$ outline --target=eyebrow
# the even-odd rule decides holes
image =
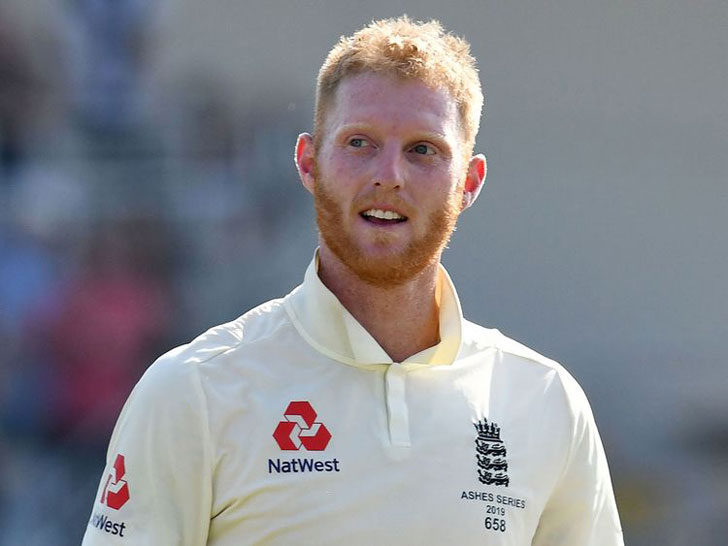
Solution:
[[[337,130],[336,134],[360,131],[378,131],[373,125],[366,123],[351,123],[342,126]],[[416,133],[418,139],[423,140],[429,140],[446,141],[447,136],[443,133],[427,130],[415,130],[414,133]]]

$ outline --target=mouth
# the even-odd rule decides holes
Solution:
[[[408,219],[407,217],[391,210],[373,209],[368,209],[361,212],[360,215],[368,223],[380,226],[386,226],[398,224],[406,222]]]

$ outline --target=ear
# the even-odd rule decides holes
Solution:
[[[315,159],[315,151],[313,137],[308,133],[301,133],[297,139],[294,158],[299,176],[304,187],[312,194],[314,193],[314,175],[313,175]]]
[[[478,154],[470,159],[463,192],[463,199],[461,207],[461,212],[471,206],[477,198],[483,186],[487,172],[487,165],[485,156],[482,154]]]

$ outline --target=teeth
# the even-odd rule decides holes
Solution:
[[[386,220],[398,220],[406,218],[397,213],[392,211],[385,211],[378,209],[371,209],[364,212],[363,213],[364,216],[373,217]]]

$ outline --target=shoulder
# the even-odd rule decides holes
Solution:
[[[489,329],[466,320],[463,324],[463,345],[467,352],[474,353],[491,352],[498,372],[509,377],[514,381],[525,383],[539,382],[547,392],[558,395],[570,408],[572,412],[589,410],[589,405],[583,390],[571,373],[560,363],[505,335],[496,329]]]
[[[177,349],[167,354],[174,359],[194,363],[202,363],[215,358],[219,355],[238,348],[242,346],[256,342],[274,335],[276,331],[288,322],[287,316],[282,305],[282,299],[275,299],[254,308],[235,320],[212,328],[203,333],[188,344]]]
[[[202,367],[214,366],[221,361],[228,362],[227,356],[244,351],[246,347],[271,339],[284,327],[291,325],[282,304],[282,298],[267,302],[249,311],[235,320],[211,328],[188,343],[177,347],[160,356],[146,371],[137,388],[189,388],[199,381],[199,372]]]

